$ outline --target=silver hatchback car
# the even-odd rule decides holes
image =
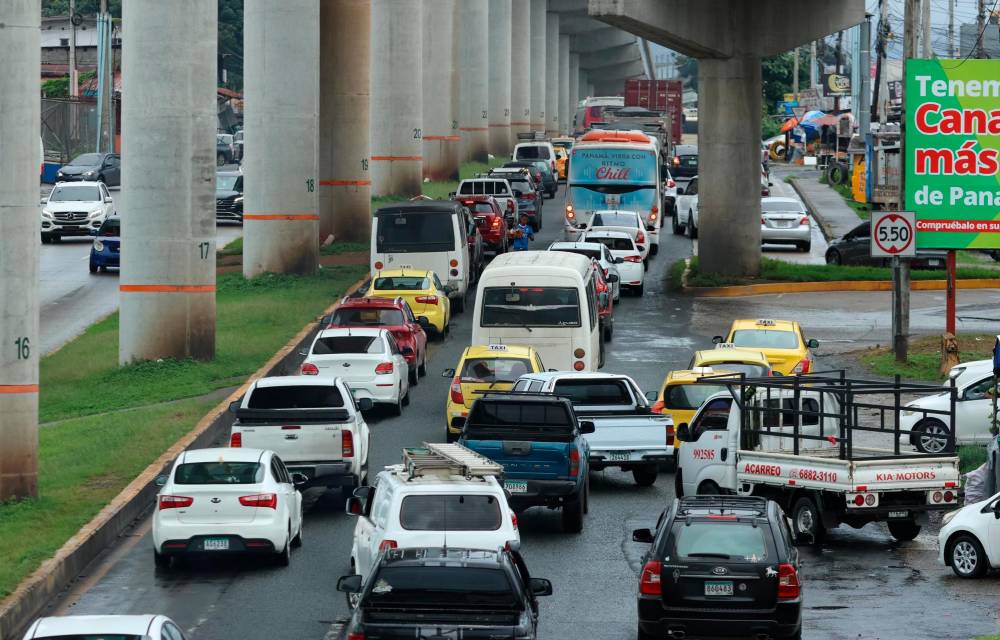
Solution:
[[[811,249],[811,220],[803,204],[796,199],[780,197],[763,197],[761,201],[761,244],[791,244],[808,253]]]

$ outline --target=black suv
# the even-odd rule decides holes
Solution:
[[[243,222],[243,174],[237,171],[227,172],[221,172],[217,173],[216,188],[216,217],[217,221]]]
[[[356,595],[358,603],[346,630],[346,638],[379,638],[385,640],[423,638],[509,638],[513,640],[533,640],[537,637],[538,605],[536,598],[553,594],[549,580],[530,577],[522,558],[517,552],[508,550],[489,551],[454,548],[388,549],[380,555],[365,583],[358,574],[339,578],[337,590]]]
[[[638,639],[711,635],[749,637],[800,638],[802,603],[798,553],[785,517],[778,504],[761,497],[716,496],[701,495],[678,499],[660,515],[655,532],[645,528],[633,531],[633,541],[652,544],[643,558],[638,597]]]

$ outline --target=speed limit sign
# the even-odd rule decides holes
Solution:
[[[916,252],[915,241],[915,216],[913,212],[878,211],[872,213],[871,234],[871,257],[914,257]]]

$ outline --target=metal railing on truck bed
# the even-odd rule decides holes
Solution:
[[[795,376],[748,377],[744,374],[719,374],[702,376],[695,384],[726,385],[740,410],[742,449],[754,449],[764,436],[791,439],[793,453],[798,456],[808,442],[822,442],[837,446],[837,459],[851,461],[902,458],[929,458],[955,454],[955,410],[957,391],[953,379],[948,386],[903,382],[898,374],[892,381],[867,380],[847,377],[844,370],[835,370]],[[930,416],[937,416],[948,425],[945,448],[933,454],[900,450],[900,439],[920,432],[915,428]],[[949,393],[949,410],[939,410],[905,406],[904,397],[914,398]],[[857,433],[873,433],[892,436],[893,450],[856,446],[855,440]],[[912,429],[901,429],[899,420],[904,411],[921,415]],[[832,421],[836,428],[826,430]]]

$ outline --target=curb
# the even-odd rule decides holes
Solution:
[[[713,287],[684,287],[683,292],[696,297],[735,297],[774,294],[829,292],[847,291],[864,292],[874,292],[891,291],[893,282],[878,280],[861,280],[855,281],[807,282],[785,282]],[[974,279],[956,280],[957,289],[1000,289],[1000,278]],[[947,289],[947,280],[917,280],[911,282],[910,291],[942,291]]]
[[[0,602],[0,640],[14,640],[35,618],[39,616],[55,597],[80,576],[89,564],[108,547],[136,520],[144,514],[151,504],[158,490],[154,479],[163,472],[185,448],[209,444],[219,435],[222,425],[219,420],[228,410],[230,403],[240,397],[253,381],[270,373],[305,340],[315,328],[315,322],[310,322],[270,358],[266,363],[247,378],[245,382],[201,419],[192,430],[185,435],[143,471],[72,537],[50,558],[20,583],[13,593]],[[367,274],[347,288],[321,315],[329,315],[339,304],[341,299],[352,294],[368,280]]]
[[[799,196],[816,219],[820,226],[825,238],[828,242],[836,237],[831,228],[811,199],[804,191],[799,188],[797,183],[803,178],[798,178],[790,181],[794,190]],[[859,224],[862,220],[858,218]]]

